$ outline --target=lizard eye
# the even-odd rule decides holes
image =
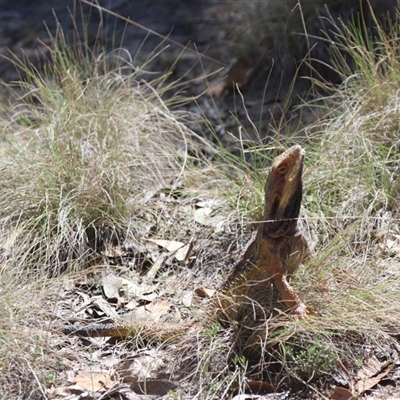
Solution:
[[[287,169],[287,165],[285,164],[281,165],[278,168],[278,173],[282,175],[286,173]]]

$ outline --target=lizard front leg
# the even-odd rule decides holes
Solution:
[[[307,313],[307,309],[305,305],[301,300],[287,280],[287,275],[295,271],[300,263],[303,256],[304,252],[300,245],[301,240],[285,238],[281,238],[282,243],[276,246],[278,248],[278,252],[273,252],[271,248],[270,256],[265,260],[270,263],[269,267],[272,281],[278,291],[280,298],[287,307],[300,317],[305,317]]]
[[[280,297],[284,304],[298,316],[301,318],[305,317],[307,314],[307,309],[305,305],[301,300],[289,283],[288,283],[286,275],[281,272],[277,272],[272,278],[273,283],[277,289]]]

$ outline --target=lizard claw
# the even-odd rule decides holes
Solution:
[[[319,315],[319,314],[313,307],[307,306],[303,303],[301,301],[301,303],[297,305],[297,306],[294,310],[295,315],[300,319],[303,319],[307,317],[308,316],[312,316]]]
[[[299,319],[302,319],[306,317],[309,313],[307,308],[304,303],[300,302],[294,310],[294,312]]]

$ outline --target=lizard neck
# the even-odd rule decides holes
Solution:
[[[267,237],[275,239],[283,237],[296,237],[302,235],[296,219],[292,220],[293,221],[288,221],[284,224],[277,221],[271,223],[276,224],[277,228],[271,231],[271,230],[262,225],[260,227],[263,238]],[[269,223],[264,223],[267,224]]]

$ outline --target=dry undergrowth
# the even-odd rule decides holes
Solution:
[[[1,221],[0,394],[1,398],[48,398],[66,395],[65,384],[86,373],[99,370],[137,386],[147,381],[163,386],[165,397],[226,398],[231,391],[242,392],[263,382],[263,388],[279,392],[291,390],[306,398],[327,396],[333,386],[349,385],[356,392],[356,372],[373,357],[393,365],[400,331],[400,234],[398,230],[398,166],[400,161],[397,83],[381,85],[388,95],[377,98],[371,88],[362,88],[362,73],[348,82],[335,119],[313,127],[301,143],[307,150],[301,223],[316,255],[293,277],[293,285],[315,314],[300,322],[278,310],[272,313],[257,304],[266,301],[262,292],[242,320],[225,327],[208,321],[202,333],[177,338],[166,344],[150,343],[140,336],[118,343],[94,339],[87,342],[44,331],[45,324],[55,319],[62,322],[76,318],[92,322],[100,317],[114,319],[133,311],[161,323],[201,316],[208,303],[200,288],[217,289],[249,235],[243,223],[261,213],[261,186],[266,171],[256,171],[192,132],[168,110],[153,88],[158,84],[141,81],[140,70],[132,74],[119,69],[107,70],[107,63],[80,48],[66,52],[55,44],[47,75],[26,70],[28,77],[16,106],[5,109],[0,123],[2,144],[0,166],[2,177],[0,196]],[[261,159],[270,160],[288,144],[282,137],[279,144],[259,150]],[[155,240],[161,239],[189,246],[183,257]],[[139,364],[142,376],[133,367],[123,376],[120,359],[128,356]],[[251,317],[262,310],[266,316],[256,321]]]

